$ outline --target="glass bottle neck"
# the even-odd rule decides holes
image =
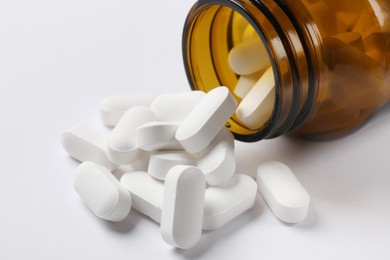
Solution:
[[[214,38],[230,37],[234,36],[234,27],[231,22],[226,22],[235,12],[241,15],[255,30],[261,39],[269,56],[274,73],[275,83],[275,100],[273,112],[267,123],[258,130],[249,130],[237,123],[233,117],[229,122],[230,128],[235,135],[236,139],[249,142],[256,141],[266,138],[273,138],[286,133],[298,127],[307,117],[311,111],[318,88],[319,63],[317,57],[320,56],[316,34],[316,29],[308,18],[304,8],[292,10],[286,1],[256,0],[249,1],[241,0],[232,1],[226,0],[200,0],[195,5],[188,16],[183,35],[183,53],[186,70],[192,88],[204,90],[222,85],[235,75],[218,68],[217,58],[213,53],[216,46],[213,46]],[[218,48],[224,48],[223,42],[219,41]],[[225,55],[224,52],[219,52],[221,56]]]
[[[257,18],[254,25],[256,29],[265,43],[268,47],[273,67],[275,72],[276,86],[276,96],[274,114],[271,118],[269,124],[271,124],[270,130],[263,133],[265,138],[273,138],[294,130],[302,124],[309,115],[312,110],[318,90],[321,66],[319,62],[321,58],[320,48],[321,42],[317,29],[303,5],[300,6],[299,1],[293,1],[293,4],[289,4],[290,1],[281,1],[261,0],[250,2],[256,7],[255,12],[261,12],[251,15]]]

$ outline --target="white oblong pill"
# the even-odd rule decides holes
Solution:
[[[275,84],[273,71],[271,66],[264,73],[258,81],[245,97],[240,103],[237,109],[236,114],[237,118],[248,127],[251,129],[256,129],[260,127],[267,122],[272,114],[274,106],[275,98]]]
[[[256,182],[249,176],[241,174],[235,174],[228,182],[220,186],[213,186],[208,188],[205,193],[204,206],[204,211],[203,230],[214,230],[222,226],[235,218],[244,212],[253,207],[256,198],[257,190]]]
[[[160,224],[161,218],[161,214],[163,199],[164,187],[164,183],[153,178],[146,172],[140,171],[136,171],[134,172],[125,173],[121,178],[121,183],[127,188],[131,195],[132,199],[132,208],[149,217]]]
[[[277,217],[281,220],[288,223],[296,223],[304,220],[307,214],[310,200],[310,196],[292,172],[289,167],[282,163],[273,161],[263,163],[258,166],[257,181],[259,191],[275,215]]]
[[[150,108],[141,106],[136,106],[127,110],[115,127],[111,132],[108,137],[108,155],[111,161],[117,164],[122,165],[129,164],[137,160],[139,155],[140,151],[136,145],[136,129],[140,126],[144,124],[155,120],[155,114]]]
[[[262,70],[270,66],[270,61],[264,45],[260,39],[257,37],[238,44],[234,47],[233,47],[229,53],[228,61],[231,68],[236,74],[241,75],[249,75]]]
[[[240,76],[234,89],[234,93],[239,97],[242,99],[247,95],[257,82],[261,76],[261,74],[260,72],[256,72],[256,73],[250,75],[246,75]]]
[[[206,95],[183,121],[177,129],[175,137],[181,144],[186,151],[190,153],[196,153],[201,151],[207,147],[224,126],[226,122],[234,112],[237,107],[237,102],[226,87],[219,87],[210,91]]]
[[[234,136],[227,128],[223,128],[221,132],[218,135],[207,148],[198,155],[199,159],[197,163],[197,167],[201,169],[205,176],[206,181],[209,185],[216,186],[220,185],[228,181],[233,175],[235,171],[236,167],[235,159],[234,154]]]
[[[158,121],[154,122],[151,122],[144,124],[137,128],[136,133],[136,142],[138,147],[143,150],[147,151],[170,150],[181,150],[183,149],[179,142],[175,139],[175,134],[179,124],[178,122],[173,122]]]
[[[167,174],[169,170],[173,167],[177,165],[187,165],[194,166],[196,160],[194,156],[183,151],[160,151],[162,152],[157,152],[150,155],[150,157],[148,169],[148,173],[153,177],[159,180],[165,180]]]
[[[193,247],[199,240],[201,235],[203,219],[204,198],[205,188],[206,185],[203,173],[197,167],[179,165],[172,168],[166,177],[164,187],[164,194],[161,221],[161,233],[164,240],[169,244],[179,248],[186,249]]]
[[[183,121],[197,104],[202,100],[206,93],[202,91],[190,91],[192,92],[173,93],[163,94],[156,97],[153,101],[150,106],[155,113],[159,121],[174,121],[179,122]]]
[[[104,167],[95,163],[87,161],[78,166],[74,180],[74,188],[84,202],[93,212],[97,216],[103,219],[115,222],[123,220],[128,214],[130,210],[132,202],[130,194],[120,182]]]
[[[126,111],[130,108],[134,106],[149,106],[155,97],[155,95],[143,94],[144,95],[124,96],[110,96],[103,99],[99,102],[100,114],[101,118],[104,124],[111,127],[114,127]]]
[[[115,170],[118,166],[110,161],[107,155],[107,138],[83,125],[79,124],[72,127],[63,133],[61,139],[63,146],[69,155],[73,158],[81,162],[87,161],[91,161],[102,165],[111,171]]]

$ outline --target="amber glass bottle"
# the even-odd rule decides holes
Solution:
[[[273,138],[286,133],[306,138],[317,139],[335,138],[347,134],[361,126],[367,119],[386,104],[390,98],[390,1],[385,0],[205,0],[199,0],[190,11],[184,28],[183,39],[183,53],[186,72],[192,88],[207,91],[218,86],[227,86],[240,103],[244,97],[235,94],[235,88],[240,77],[229,65],[229,54],[233,48],[243,43],[246,31],[252,29],[259,39],[259,48],[265,49],[265,59],[268,59],[274,75],[274,92],[271,112],[268,119],[256,127],[250,127],[233,115],[228,124],[236,139],[244,141],[256,141],[266,138]]]

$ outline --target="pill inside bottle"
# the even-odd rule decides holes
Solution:
[[[284,134],[288,134],[308,139],[326,139],[339,137],[354,131],[390,100],[390,18],[385,11],[390,9],[390,2],[386,1],[382,2],[358,0],[354,1],[342,0],[338,1],[308,0],[267,1],[223,0],[210,1],[200,0],[194,4],[188,15],[183,31],[183,52],[185,69],[192,89],[207,91],[225,85],[238,101],[238,109],[226,124],[238,140],[252,142],[267,138],[274,138]]]

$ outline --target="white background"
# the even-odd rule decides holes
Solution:
[[[99,131],[108,132],[99,120],[98,103],[103,97],[116,94],[157,93],[189,90],[182,63],[181,48],[181,37],[184,20],[194,1],[186,0],[126,0],[15,0],[11,1],[1,0],[0,6],[0,259],[241,259],[390,259],[390,111],[383,112],[358,132],[337,141],[316,143],[284,137],[252,144],[237,143],[236,155],[239,172],[254,176],[258,163],[271,159],[283,161],[291,167],[311,195],[311,205],[307,219],[298,225],[285,225],[275,218],[259,195],[255,207],[217,231],[204,233],[198,245],[190,250],[177,250],[164,243],[160,235],[159,225],[134,211],[121,223],[113,224],[96,218],[82,202],[72,188],[73,174],[78,163],[67,156],[60,143],[61,133],[73,124],[81,122]]]

